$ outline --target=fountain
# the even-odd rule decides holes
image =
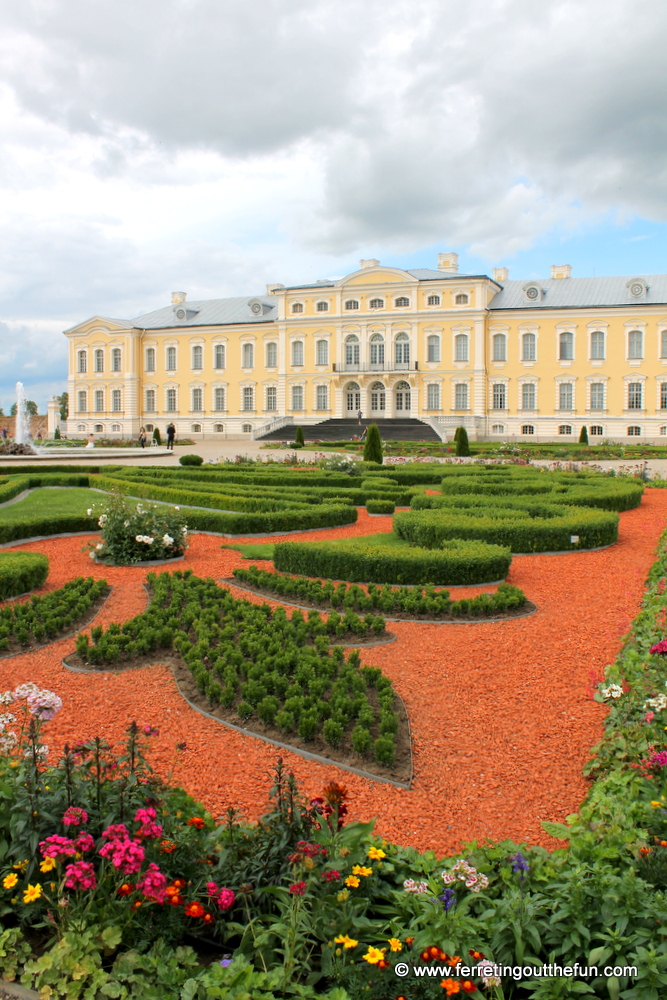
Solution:
[[[37,454],[30,442],[30,423],[27,408],[27,402],[23,383],[16,382],[16,410],[14,442],[0,445],[0,454],[7,455],[28,455],[33,456]]]

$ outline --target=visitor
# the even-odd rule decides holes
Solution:
[[[362,423],[362,411],[363,410],[359,409],[358,414],[358,422],[360,426]]]
[[[167,427],[167,449],[173,451],[176,430],[175,426],[172,421]]]
[[[3,426],[2,431],[2,435],[3,441],[6,441],[8,435],[7,428]]]
[[[144,449],[146,444],[147,436],[145,428],[141,426],[139,434],[139,442],[142,449]]]
[[[94,437],[95,436],[91,433],[88,437],[86,446],[84,447],[87,449],[91,449],[95,447]]]

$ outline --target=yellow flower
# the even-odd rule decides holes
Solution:
[[[363,957],[363,959],[370,964],[376,964],[380,962],[384,959],[385,951],[371,946],[369,946],[367,953]]]
[[[395,938],[387,939],[390,947],[391,952],[398,952],[402,951],[402,944],[400,940]]]
[[[366,877],[372,874],[372,868],[364,866],[356,865],[352,869],[353,875],[358,876]]]
[[[42,887],[39,883],[35,885],[28,885],[28,888],[24,891],[23,898],[23,903],[30,903],[40,898],[42,894]]]
[[[380,860],[386,857],[385,851],[375,847],[371,847],[368,852],[367,855],[370,860]]]
[[[354,948],[358,945],[358,941],[351,938],[347,935],[339,935],[334,939],[337,944],[342,944],[345,949],[350,949]]]
[[[654,801],[656,800],[650,802],[652,808],[661,808],[662,804],[660,801]]]
[[[19,863],[14,864],[13,866],[14,870],[25,871],[29,863],[29,859],[27,859]]]
[[[47,873],[52,870],[56,867],[56,862],[55,858],[51,857],[46,857],[40,865],[40,872]]]
[[[18,876],[14,873],[13,873],[6,876],[3,880],[3,888],[10,889],[17,885],[18,880]]]
[[[360,884],[360,880],[355,876],[348,876],[345,881],[345,884],[349,887],[353,888],[357,888]]]
[[[348,889],[344,889],[337,894],[337,901],[341,902],[345,902],[349,898],[350,894]]]

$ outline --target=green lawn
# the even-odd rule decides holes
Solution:
[[[73,514],[85,514],[87,509],[104,498],[101,494],[93,493],[87,488],[71,487],[73,488],[42,488],[33,490],[28,496],[19,502],[0,507],[0,521],[4,523],[21,521],[26,518],[48,517],[56,515]]]
[[[353,541],[363,543],[370,542],[377,545],[395,548],[409,547],[410,543],[399,538],[394,533],[380,533],[366,536],[354,536],[354,538],[344,538],[336,540],[331,540],[329,544],[344,544]],[[273,560],[274,543],[249,543],[247,544],[226,544],[221,547],[240,552],[245,559],[260,559]],[[312,543],[317,545],[317,540],[313,539]],[[289,537],[285,537],[284,541],[290,541]]]

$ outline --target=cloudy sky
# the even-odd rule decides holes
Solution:
[[[184,289],[193,298],[259,293],[267,282],[311,280],[351,272],[363,256],[400,266],[434,266],[438,251],[458,250],[462,271],[478,271],[505,264],[515,279],[546,275],[551,263],[571,263],[575,275],[667,272],[667,6],[617,0],[253,0],[3,0],[0,27],[0,404],[8,410],[18,378],[43,410],[47,396],[65,389],[66,357],[63,329],[93,314],[130,318],[168,303],[171,290]]]

